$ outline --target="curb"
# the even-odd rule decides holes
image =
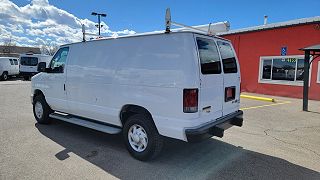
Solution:
[[[243,98],[251,99],[263,101],[271,102],[275,102],[275,99],[271,98],[259,97],[258,96],[244,95],[241,94],[240,97]]]

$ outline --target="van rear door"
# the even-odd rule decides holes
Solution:
[[[226,115],[236,111],[239,110],[240,100],[240,75],[239,66],[235,52],[230,42],[221,40],[217,40],[217,42],[221,57],[222,61],[224,81],[223,89],[224,93],[223,98],[224,96],[223,103],[223,115]]]
[[[20,71],[23,72],[37,72],[38,59],[37,57],[29,56],[21,56],[20,59]]]
[[[207,121],[218,118],[222,116],[222,108],[224,99],[223,98],[224,94],[223,89],[224,87],[223,82],[222,65],[219,54],[217,45],[215,39],[207,37],[208,36],[195,35],[196,44],[197,44],[199,60],[200,72],[200,78],[199,101],[199,108],[201,119]]]

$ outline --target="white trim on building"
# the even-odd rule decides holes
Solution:
[[[231,30],[227,32],[218,33],[217,35],[221,36],[222,35],[233,34],[245,32],[263,30],[275,28],[289,26],[303,24],[318,22],[320,22],[320,16],[316,16],[314,17],[304,18],[287,21],[284,22],[274,23],[263,25],[255,26],[247,28],[238,29],[234,30]]]
[[[318,62],[318,66],[317,79],[317,83],[319,83],[320,85],[320,61]]]

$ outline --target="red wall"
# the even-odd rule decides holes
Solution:
[[[299,25],[288,27],[266,30],[226,35],[221,37],[231,40],[237,53],[241,67],[241,85],[242,91],[279,96],[302,98],[303,90],[303,86],[301,86],[266,84],[258,83],[260,56],[280,56],[281,47],[287,46],[287,55],[302,55],[305,53],[297,49],[316,44],[320,44],[320,30],[319,28],[320,24],[307,24],[303,25]],[[318,58],[312,63],[311,86],[310,84],[309,99],[320,100],[320,84],[316,82],[317,80],[318,62],[320,58]]]

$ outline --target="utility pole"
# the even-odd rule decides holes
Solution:
[[[101,19],[99,18],[104,17],[108,16],[107,15],[103,13],[100,13],[92,12],[91,15],[96,16],[98,16],[98,25],[95,26],[99,29],[99,37],[101,33],[101,29],[100,31],[101,27],[103,27],[103,25],[101,25]]]

